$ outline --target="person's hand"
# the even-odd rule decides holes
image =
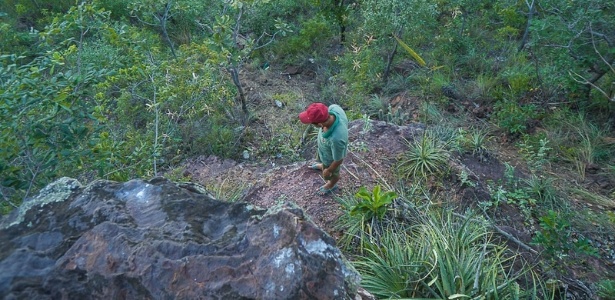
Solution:
[[[330,178],[332,174],[332,172],[327,169],[329,168],[325,168],[324,170],[323,168],[323,177],[326,179]]]

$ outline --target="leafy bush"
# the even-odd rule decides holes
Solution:
[[[346,232],[340,240],[340,244],[349,249],[353,249],[356,245],[360,252],[362,252],[367,239],[378,239],[383,230],[382,224],[386,221],[384,218],[387,211],[388,207],[398,195],[393,191],[382,192],[380,185],[376,185],[370,193],[365,187],[361,187],[358,192],[351,196],[347,195],[338,199],[343,208],[344,213],[335,226]]]
[[[331,24],[326,21],[323,16],[318,15],[303,22],[298,30],[298,34],[290,36],[286,40],[273,50],[280,56],[289,56],[293,57],[297,56],[302,57],[306,55],[314,55],[315,50],[320,49],[324,50],[325,49],[324,45],[334,33],[331,27]]]
[[[529,121],[538,117],[537,107],[531,104],[525,105],[521,105],[514,101],[504,100],[496,103],[494,107],[494,115],[493,115],[498,126],[504,130],[509,134],[513,136],[518,136],[528,131],[528,123]]]
[[[603,280],[598,283],[598,288],[597,295],[603,299],[615,299],[615,280]]]
[[[522,142],[518,143],[519,151],[523,157],[527,162],[531,172],[534,173],[538,173],[542,172],[545,167],[548,166],[551,148],[547,145],[549,144],[549,140],[545,137],[540,136],[536,137],[532,137],[528,135],[524,135]]]
[[[382,220],[386,212],[387,206],[389,204],[398,196],[394,191],[381,192],[381,188],[380,185],[375,185],[372,192],[369,192],[365,187],[361,187],[354,197],[361,199],[359,203],[350,209],[350,216],[359,215],[363,215],[364,219],[370,220],[374,219]]]
[[[535,244],[541,246],[544,250],[543,254],[552,259],[560,258],[576,253],[594,256],[598,255],[597,249],[592,246],[587,239],[580,237],[573,239],[573,231],[570,225],[569,218],[551,210],[545,215],[540,218],[540,231],[538,231],[532,241]]]
[[[18,53],[21,55],[27,56],[32,55],[33,49],[30,49],[30,44],[36,41],[38,31],[31,30],[33,31],[18,31],[11,25],[7,23],[0,22],[0,38],[3,42],[0,46],[0,53],[6,54],[13,53]],[[2,18],[0,15],[0,21]],[[2,13],[0,10],[0,14]]]

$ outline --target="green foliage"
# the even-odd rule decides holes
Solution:
[[[551,148],[547,146],[549,142],[547,138],[538,138],[538,142],[532,140],[530,135],[523,135],[523,141],[517,145],[520,149],[519,151],[524,159],[528,162],[528,165],[532,173],[538,173],[543,171],[545,167],[549,162],[549,159]]]
[[[365,187],[361,187],[358,192],[353,195],[347,195],[337,198],[343,209],[343,214],[336,223],[336,228],[342,230],[346,233],[340,238],[339,242],[344,248],[349,249],[357,250],[362,253],[367,240],[378,240],[384,231],[383,224],[387,221],[385,216],[390,205],[398,195],[393,191],[382,192],[380,185],[376,185],[370,193]]]
[[[355,1],[350,1],[346,2],[342,0],[308,0],[308,5],[313,5],[317,7],[319,14],[325,17],[327,21],[334,24],[339,28],[340,36],[340,41],[343,42],[345,37],[344,36],[346,28],[351,22],[352,18],[350,17],[352,10],[355,6]]]
[[[462,147],[468,151],[473,155],[480,157],[484,157],[487,153],[486,144],[489,138],[489,133],[487,129],[476,129],[472,128],[469,132],[462,131],[461,133],[463,137]]]
[[[458,176],[459,176],[461,183],[462,186],[475,187],[476,187],[477,184],[471,180],[467,171],[463,170],[462,170]]]
[[[69,176],[81,167],[83,157],[89,157],[85,143],[92,132],[97,130],[97,124],[90,119],[91,109],[83,102],[77,100],[84,95],[78,88],[79,84],[86,86],[109,74],[109,70],[101,69],[84,71],[84,77],[72,72],[61,72],[64,61],[63,55],[70,55],[73,48],[65,52],[52,52],[40,57],[29,63],[21,65],[20,60],[24,58],[9,54],[1,57],[0,74],[0,113],[3,121],[0,127],[0,139],[2,143],[0,154],[0,172],[3,179],[1,188],[3,197],[17,203],[22,199],[60,175]]]
[[[425,132],[422,137],[416,138],[413,142],[409,142],[408,145],[409,149],[398,159],[397,170],[401,177],[408,179],[412,178],[419,179],[424,179],[433,174],[438,174],[444,172],[446,168],[450,154],[433,136]]]
[[[372,220],[367,220],[364,215],[356,214],[352,215],[350,214],[351,210],[359,204],[360,200],[359,198],[351,194],[346,194],[336,198],[336,201],[341,205],[343,214],[337,219],[335,226],[336,229],[345,233],[339,238],[338,243],[342,248],[355,252],[363,253],[363,248],[367,239],[372,238],[368,235],[372,232],[373,225],[369,222]]]
[[[387,208],[386,206],[392,202],[398,195],[393,191],[381,192],[381,188],[380,185],[375,185],[372,192],[369,192],[365,187],[361,187],[354,196],[362,200],[350,209],[350,215],[353,216],[358,214],[363,216],[365,219],[370,220],[374,218],[378,220],[382,220],[386,212]]]
[[[505,80],[509,89],[510,96],[514,97],[518,97],[523,95],[528,92],[532,89],[535,88],[532,83],[535,82],[535,78],[531,77],[532,71],[530,65],[523,56],[518,57],[513,57],[509,63],[506,69],[501,75],[502,79]]]
[[[37,36],[37,32],[33,29],[30,31],[17,31],[14,26],[8,23],[1,22],[3,18],[0,17],[0,38],[3,42],[0,45],[0,53],[6,54],[13,53],[26,54],[23,56],[32,55],[28,53],[34,51],[28,47],[36,40]]]
[[[540,217],[540,231],[538,231],[532,241],[536,245],[542,246],[544,250],[543,254],[552,259],[558,258],[560,259],[571,254],[576,253],[593,256],[598,256],[597,249],[592,246],[587,239],[581,236],[574,238],[574,233],[570,225],[568,216],[562,216],[558,213],[554,211],[548,211],[547,214]]]
[[[48,47],[55,48],[77,47],[91,34],[91,31],[96,33],[106,31],[108,28],[109,13],[104,10],[93,5],[82,3],[82,4],[70,7],[66,13],[54,14],[49,23],[40,34],[41,42]]]
[[[513,136],[517,136],[527,132],[528,127],[527,126],[529,121],[538,117],[537,107],[531,104],[525,105],[521,105],[514,101],[504,100],[496,103],[494,107],[494,115],[495,121],[499,127],[506,131],[509,134]]]
[[[364,44],[362,36],[349,42],[354,50],[345,53],[338,58],[342,69],[340,75],[343,80],[349,82],[351,92],[359,95],[370,94],[379,89],[382,84],[382,73],[385,67],[385,62],[382,58],[376,45],[372,44],[359,45]]]
[[[301,23],[299,29],[296,30],[297,34],[288,37],[285,42],[272,50],[280,56],[301,57],[314,54],[315,50],[322,50],[326,49],[326,44],[334,33],[331,27],[331,24],[326,21],[323,16],[317,15]]]
[[[511,270],[512,258],[507,254],[505,246],[495,242],[486,227],[481,222],[473,222],[468,219],[459,219],[446,212],[442,214],[431,214],[422,217],[418,223],[408,227],[390,227],[377,244],[368,245],[366,255],[358,257],[354,263],[363,278],[362,286],[379,298],[416,298],[443,299],[472,298],[495,299],[513,299],[529,295],[515,283],[516,276]]]
[[[102,4],[116,14],[111,17],[118,18],[126,17],[126,13],[134,20],[139,20],[139,26],[154,28],[161,34],[161,37],[167,45],[173,48],[175,44],[180,45],[188,44],[195,38],[192,36],[201,36],[204,30],[212,32],[214,20],[218,17],[224,15],[224,3],[219,1],[210,1],[202,2],[191,0],[177,0],[173,1],[155,0],[144,0],[124,2],[123,7],[114,0],[99,0]]]
[[[555,157],[560,159],[564,162],[570,163],[574,167],[581,178],[585,178],[585,170],[588,165],[597,164],[609,164],[612,160],[615,149],[615,142],[613,142],[611,134],[611,125],[607,124],[598,124],[590,120],[588,115],[580,113],[573,113],[563,110],[555,113],[549,120],[547,124],[550,141],[553,141],[552,148],[556,154]]]
[[[484,201],[479,204],[480,207],[485,210],[491,209],[495,212],[499,205],[503,203],[516,207],[520,210],[524,217],[526,222],[530,224],[534,223],[533,215],[533,210],[536,206],[538,202],[534,194],[529,191],[526,187],[521,184],[522,182],[515,177],[515,168],[507,163],[505,163],[504,179],[496,185],[491,181],[488,182],[487,188],[491,196],[490,201]]]
[[[449,119],[446,123],[442,122],[440,124],[436,125],[429,129],[429,134],[436,139],[441,146],[445,149],[451,152],[462,152],[464,145],[465,141],[464,130],[460,128],[454,127],[454,122]]]
[[[597,295],[603,299],[615,299],[615,280],[610,280],[606,279],[608,280],[601,280],[598,284],[598,288]]]
[[[408,123],[410,119],[410,115],[402,109],[394,109],[389,105],[384,110],[380,109],[377,114],[377,119],[383,121],[401,126]]]
[[[529,46],[538,57],[548,58],[553,66],[544,76],[546,84],[564,87],[569,98],[593,101],[589,86],[581,82],[575,82],[572,74],[577,74],[583,78],[595,78],[594,85],[604,90],[612,89],[612,81],[602,75],[609,67],[604,64],[601,55],[605,55],[613,48],[612,43],[599,37],[615,26],[615,20],[609,16],[615,8],[611,0],[587,0],[582,7],[573,5],[562,5],[561,1],[548,0],[540,4],[541,12],[531,23],[531,33],[532,39]]]
[[[391,230],[387,230],[381,240],[382,246],[368,249],[366,255],[360,257],[353,263],[362,276],[362,286],[379,298],[398,298],[407,297],[412,295],[410,291],[424,272],[424,266],[420,263],[428,253],[424,253],[426,250],[416,247],[412,244],[412,240],[406,235],[392,232]]]
[[[43,2],[39,1],[23,0],[3,0],[2,11],[8,15],[13,21],[18,22],[26,26],[29,31],[31,26],[37,30],[42,30],[48,21],[49,21],[48,16],[56,13],[61,14],[66,12],[70,7],[75,5],[76,2],[72,0],[67,0],[47,1]]]
[[[561,207],[565,205],[565,203],[562,198],[563,198],[557,190],[555,184],[556,179],[552,177],[539,176],[535,175],[531,175],[528,179],[523,180],[526,186],[525,188],[524,188],[531,197],[531,198],[536,199],[537,205],[544,208],[553,209]]]
[[[420,45],[428,40],[429,32],[435,25],[433,21],[436,14],[436,5],[428,1],[421,0],[405,1],[370,1],[362,1],[358,11],[360,23],[356,31],[349,40],[350,50],[340,58],[343,78],[350,82],[352,91],[359,94],[368,94],[382,88],[385,72],[390,72],[389,60],[395,59],[393,51],[398,43],[391,35],[395,34],[406,46],[411,45],[416,51],[421,52]]]
[[[249,14],[244,16],[243,26],[246,31],[258,33],[263,32],[271,33],[275,31],[275,27],[272,21],[277,20],[281,20],[292,28],[294,32],[304,27],[303,22],[307,21],[321,19],[316,16],[318,8],[311,5],[312,0],[278,0],[276,1],[253,1],[255,2],[261,2],[257,5],[251,6]]]

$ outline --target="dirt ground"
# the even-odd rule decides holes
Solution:
[[[321,172],[307,168],[315,161],[311,160],[275,167],[264,166],[248,163],[240,163],[230,160],[223,160],[213,157],[200,157],[184,163],[184,174],[192,178],[192,181],[203,185],[209,189],[216,191],[225,186],[228,188],[244,186],[243,200],[267,209],[279,201],[293,201],[306,211],[313,221],[331,234],[334,232],[334,221],[343,213],[333,195],[320,196],[315,193],[324,182]],[[359,120],[349,123],[349,151],[340,171],[341,178],[336,195],[355,193],[360,186],[372,187],[377,184],[393,184],[394,172],[393,167],[394,159],[406,149],[405,139],[411,139],[413,135],[423,130],[421,125],[397,126],[378,121],[370,121],[370,131],[363,131],[366,122]]]

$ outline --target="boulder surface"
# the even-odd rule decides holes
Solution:
[[[98,181],[84,187],[75,179],[63,178],[44,188],[39,195],[27,201],[0,222],[0,298],[5,299],[347,299],[356,297],[359,276],[335,246],[335,241],[309,219],[300,208],[290,202],[279,203],[267,210],[243,202],[231,203],[216,200],[201,186],[193,184],[178,184],[162,178],[124,182]]]

